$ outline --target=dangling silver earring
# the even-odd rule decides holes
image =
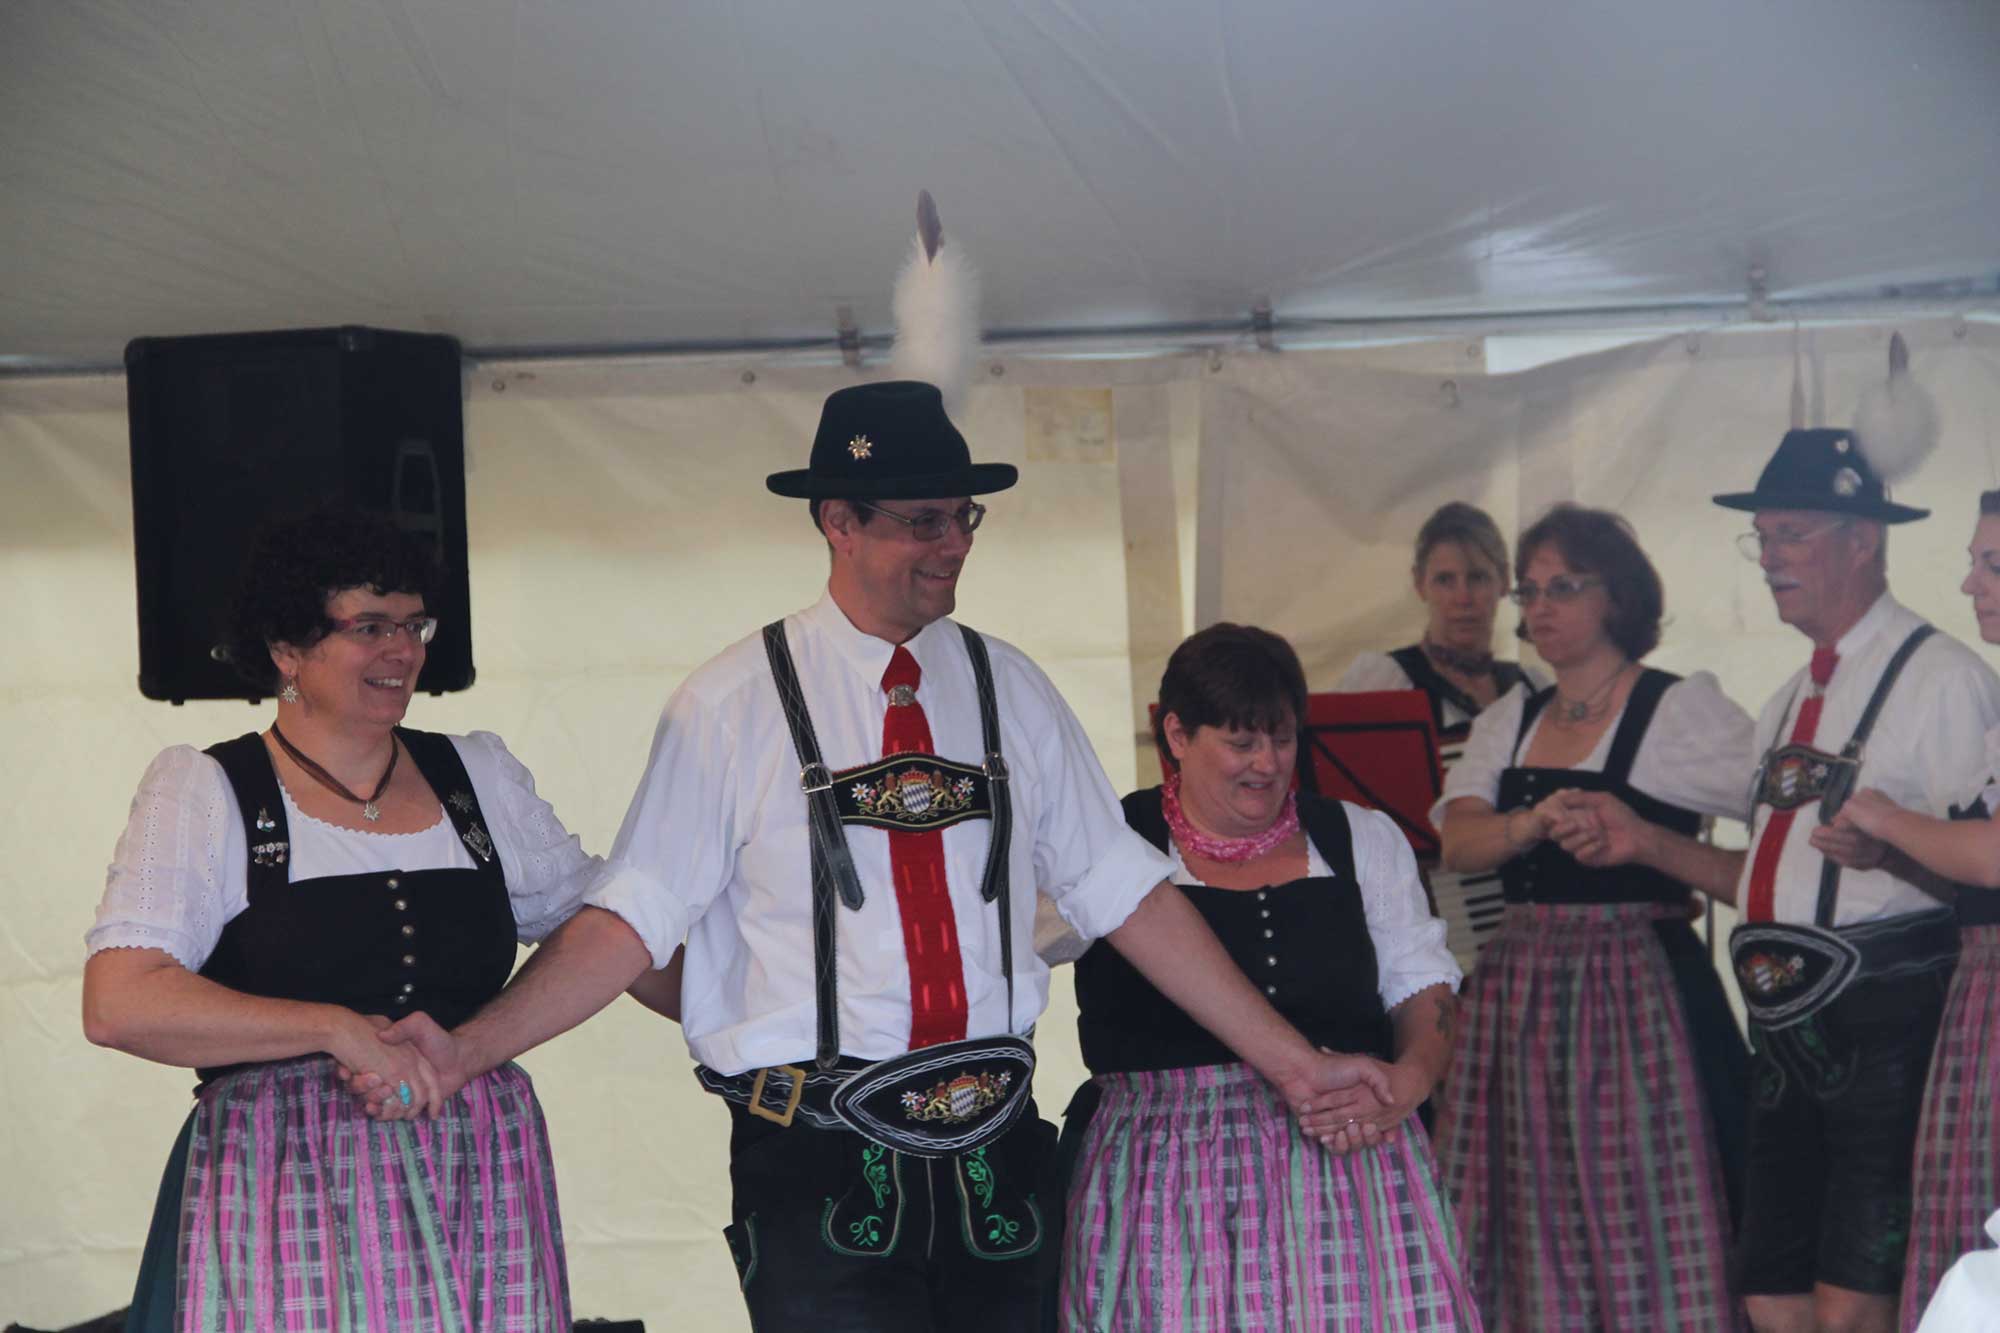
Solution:
[[[302,697],[293,678],[285,677],[277,696],[280,702],[291,704],[299,703]]]

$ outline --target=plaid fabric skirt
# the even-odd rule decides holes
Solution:
[[[1949,989],[1928,1076],[1914,1159],[1911,1231],[1901,1301],[1901,1327],[1913,1331],[1948,1267],[1964,1252],[1988,1248],[1985,1220],[2000,1204],[2000,1118],[1994,1102],[2000,1097],[2000,924],[1962,928],[1960,957]]]
[[[1438,1188],[1428,1140],[1414,1119],[1375,1148],[1340,1157],[1305,1137],[1273,1088],[1244,1064],[1226,1064],[1167,1071],[1098,1075],[1102,1099],[1083,1136],[1068,1197],[1060,1295],[1061,1329],[1142,1333],[1222,1333],[1226,1329],[1290,1333],[1481,1329],[1479,1316],[1463,1274],[1457,1228]]]
[[[571,1316],[555,1186],[542,1115],[527,1074],[511,1063],[476,1079],[453,1097],[440,1117],[385,1124],[368,1119],[338,1083],[331,1059],[318,1056],[258,1065],[217,1080],[201,1093],[192,1119],[179,1208],[176,1325],[184,1333],[324,1333],[336,1330],[503,1330],[509,1333],[569,1333]]]
[[[1682,1004],[1653,922],[1682,915],[1679,908],[1645,904],[1513,905],[1465,989],[1463,1038],[1443,1094],[1437,1139],[1443,1179],[1466,1237],[1468,1269],[1488,1325],[1500,1330],[1726,1330],[1744,1327],[1728,1278],[1729,1218],[1720,1162]]]

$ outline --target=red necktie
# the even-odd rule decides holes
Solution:
[[[967,1005],[955,920],[947,882],[941,830],[888,832],[893,877],[902,924],[911,988],[912,1024],[909,1045],[912,1049],[965,1038]],[[889,697],[883,732],[883,757],[910,752],[933,753],[933,742],[922,705],[915,698],[922,671],[906,648],[897,646],[880,684]]]
[[[1752,922],[1767,922],[1774,919],[1775,874],[1796,813],[1795,809],[1773,810],[1762,831],[1752,864],[1745,920]],[[1816,648],[1808,670],[1814,688],[1799,708],[1790,740],[1792,744],[1808,745],[1812,743],[1823,706],[1825,688],[1829,682],[1838,660],[1836,651],[1825,648]]]

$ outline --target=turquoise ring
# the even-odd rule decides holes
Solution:
[[[407,1081],[400,1081],[397,1087],[397,1096],[402,1106],[406,1108],[413,1104],[413,1092]]]

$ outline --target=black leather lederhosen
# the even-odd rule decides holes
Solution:
[[[1707,948],[1685,917],[1675,916],[1652,922],[1687,1020],[1692,1055],[1711,1116],[1733,1216],[1740,1206],[1747,1108],[1748,1053]],[[1663,695],[1680,677],[1647,667],[1634,683],[1601,771],[1513,766],[1503,771],[1496,808],[1503,813],[1531,806],[1561,788],[1605,792],[1618,798],[1643,819],[1689,837],[1699,832],[1702,817],[1696,812],[1661,801],[1630,785],[1630,772]],[[1509,904],[1689,903],[1691,890],[1665,874],[1643,867],[1586,868],[1552,841],[1545,841],[1502,866],[1503,888]],[[1535,719],[1555,695],[1551,685],[1526,700],[1513,751],[1517,757]]]

